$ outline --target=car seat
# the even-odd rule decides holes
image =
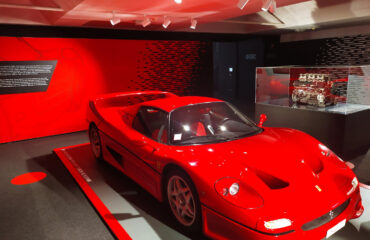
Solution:
[[[201,122],[196,122],[190,125],[190,129],[192,133],[195,133],[195,136],[205,136],[207,135],[206,130],[203,123]]]
[[[167,143],[168,139],[168,134],[166,128],[165,130],[165,125],[163,125],[158,129],[154,130],[152,133],[152,138],[161,143]]]

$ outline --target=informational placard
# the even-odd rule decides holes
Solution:
[[[370,105],[370,66],[362,66],[360,67],[356,67],[352,69],[350,74],[348,78],[347,99],[347,103]]]
[[[47,91],[48,87],[56,66],[58,60],[52,60],[50,61],[0,61],[0,94],[10,94],[21,93],[38,92],[42,92]]]

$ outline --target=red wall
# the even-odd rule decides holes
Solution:
[[[88,100],[98,94],[112,92],[140,90],[162,90],[171,91],[181,95],[193,93],[197,87],[207,85],[210,79],[202,79],[205,69],[204,58],[207,54],[207,43],[195,41],[165,41],[131,40],[83,39],[0,37],[0,61],[55,60],[59,60],[49,86],[47,92],[0,95],[0,143],[65,133],[87,129],[85,117]]]

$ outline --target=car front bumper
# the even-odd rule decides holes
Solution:
[[[363,208],[360,194],[356,191],[359,194],[353,194],[347,207],[342,213],[325,224],[314,229],[306,231],[302,230],[302,226],[298,226],[291,231],[283,233],[268,233],[259,231],[252,227],[246,226],[218,213],[202,204],[203,228],[204,234],[214,239],[245,239],[268,240],[272,239],[291,240],[291,239],[310,240],[321,239],[326,238],[327,231],[345,219],[347,221],[351,219],[360,217],[363,212],[364,208]]]

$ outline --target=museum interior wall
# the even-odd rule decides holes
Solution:
[[[212,90],[208,86],[212,85],[211,54],[212,50],[211,43],[206,41],[147,40],[103,39],[68,38],[12,37],[0,37],[0,61],[8,65],[14,63],[9,61],[29,61],[56,60],[56,66],[46,91],[27,92],[27,82],[17,93],[9,94],[9,86],[0,86],[0,143],[40,137],[83,130],[87,128],[86,115],[87,103],[89,99],[103,93],[126,91],[149,90],[166,90],[182,95],[211,95]],[[1,79],[8,79],[12,77],[3,72]]]
[[[347,65],[363,65],[370,64],[370,35],[358,35],[354,36],[348,36],[322,39],[286,42],[279,43],[279,39],[272,40],[267,46],[265,62],[265,66],[280,66],[291,65],[314,66],[324,66]]]
[[[213,42],[213,79],[214,97],[226,100],[232,103],[242,110],[246,115],[254,120],[255,90],[256,67],[260,67],[264,66],[265,43],[271,41],[269,36],[263,37],[257,36],[252,38],[238,41],[231,41]]]
[[[277,36],[250,36],[244,39],[237,36],[205,35],[174,34],[168,35],[153,34],[135,33],[124,34],[105,30],[97,30],[97,34],[85,33],[93,30],[66,29],[51,28],[45,30],[33,29],[16,32],[5,27],[4,32],[13,37],[0,36],[0,61],[21,61],[56,60],[56,67],[46,91],[10,94],[4,94],[4,87],[0,96],[0,114],[5,117],[0,118],[0,143],[78,131],[86,129],[85,114],[88,99],[97,95],[110,92],[144,90],[162,90],[169,91],[182,95],[195,95],[212,96],[230,101],[239,107],[252,119],[256,118],[254,109],[255,91],[255,68],[263,66],[301,65],[317,66],[326,65],[369,64],[370,35],[363,35],[290,42],[281,42]]]

